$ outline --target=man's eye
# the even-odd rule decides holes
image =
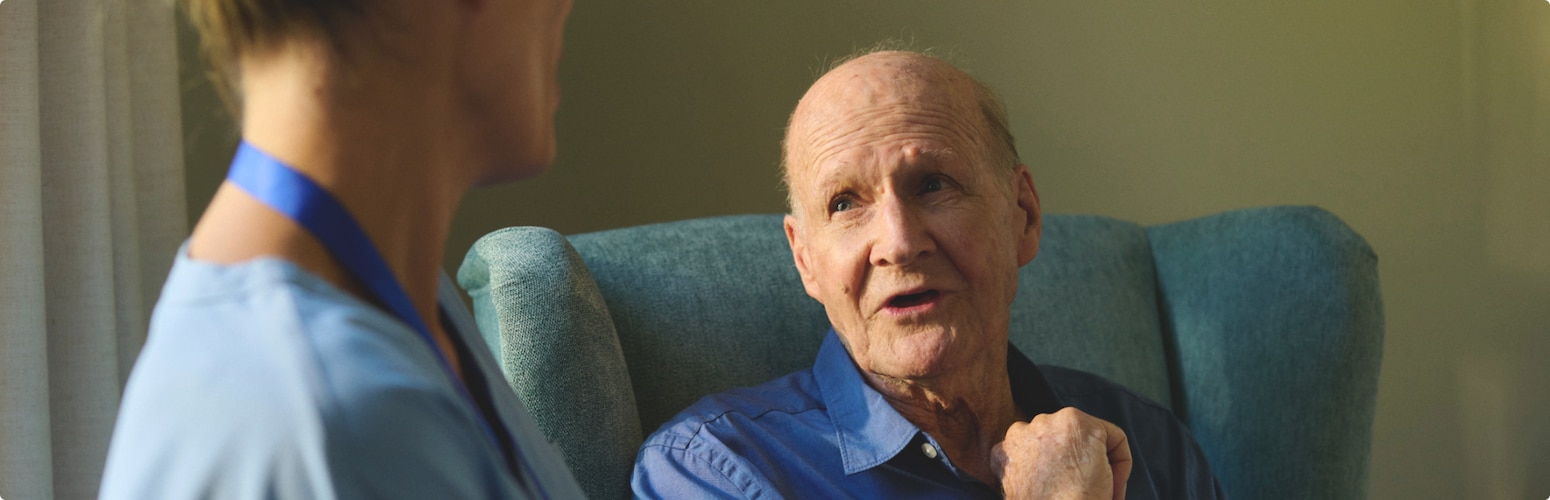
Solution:
[[[926,180],[923,185],[921,190],[923,193],[927,193],[939,191],[944,188],[944,181],[938,177],[931,177]]]
[[[854,204],[852,200],[847,197],[838,197],[830,202],[829,208],[831,213],[842,212],[853,208]]]

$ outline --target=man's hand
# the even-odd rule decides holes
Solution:
[[[1017,422],[1010,427],[1003,440],[992,449],[992,469],[1001,482],[1003,494],[1009,498],[1072,499],[1123,499],[1132,464],[1127,438],[1122,430],[1113,424],[1069,407],[1052,414],[1039,414],[1029,423]]]

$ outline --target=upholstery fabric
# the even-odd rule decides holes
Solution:
[[[1150,229],[1102,216],[1047,215],[1038,258],[1022,269],[1010,327],[1011,340],[1035,362],[1079,369],[1106,377],[1177,411],[1195,433],[1230,496],[1363,497],[1382,324],[1373,254],[1364,242],[1334,216],[1311,206],[1243,210]],[[761,382],[810,366],[828,326],[823,307],[804,292],[777,214],[706,218],[575,235],[567,241],[551,231],[531,228],[499,230],[476,243],[458,276],[474,298],[475,314],[514,385],[550,436],[558,441],[588,494],[600,498],[627,496],[628,470],[642,435],[704,395]],[[602,392],[633,390],[633,398]]]
[[[614,329],[601,296],[579,257],[560,234],[543,228],[507,228],[486,236],[472,248],[459,272],[459,280],[474,302],[476,323],[510,383],[524,403],[539,402],[539,406],[527,406],[542,431],[558,445],[585,492],[592,498],[614,497],[616,492],[627,492],[633,459],[643,436],[636,410],[636,399]]]
[[[1040,251],[1033,261],[1021,269],[1018,294],[1014,300],[1009,330],[1012,342],[1037,364],[1057,365],[1098,374],[1171,408],[1171,399],[1157,307],[1155,274],[1144,230],[1136,224],[1103,217],[1072,215],[1045,216]]]
[[[570,239],[596,277],[632,368],[630,375],[639,393],[652,395],[639,401],[642,429],[648,432],[704,395],[735,387],[755,385],[811,365],[829,325],[822,306],[805,294],[777,215],[754,215],[665,223],[578,236]]]
[[[1156,259],[1169,338],[1177,355],[1177,410],[1208,454],[1219,479],[1228,493],[1287,498],[1364,498],[1382,343],[1383,321],[1375,254],[1360,236],[1328,212],[1312,207],[1280,207],[1242,210],[1148,229]]]

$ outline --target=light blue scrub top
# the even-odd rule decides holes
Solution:
[[[477,410],[462,398],[426,343],[406,324],[284,260],[260,259],[230,266],[190,260],[182,247],[153,315],[148,338],[127,384],[110,447],[100,495],[103,499],[276,498],[491,498],[583,498],[557,447],[548,442],[506,381],[449,280],[443,275],[439,298],[452,330],[474,354],[461,362],[476,365],[491,388],[489,396],[516,443],[515,454],[534,475],[520,483],[507,472],[500,452],[479,426]]]

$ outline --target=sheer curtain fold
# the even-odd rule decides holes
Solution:
[[[177,246],[186,234],[174,15],[169,2],[158,0],[113,0],[102,2],[7,0],[0,6],[0,193],[0,313],[0,498],[94,498],[123,385],[142,344],[150,311]]]

